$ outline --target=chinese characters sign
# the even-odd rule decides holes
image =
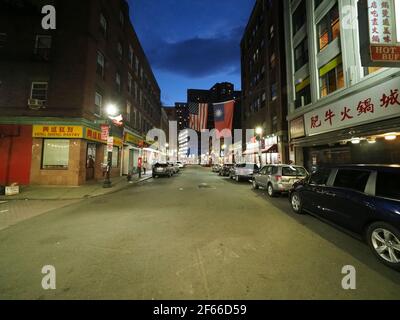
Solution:
[[[348,98],[342,99],[332,104],[305,114],[305,123],[307,136],[313,135],[336,130],[338,129],[375,121],[388,118],[396,117],[400,117],[400,79],[396,78],[380,85],[359,93]]]
[[[83,137],[83,128],[80,126],[74,126],[54,125],[33,125],[33,137],[36,138],[78,138],[78,139]]]
[[[370,40],[371,44],[392,44],[396,42],[395,25],[395,19],[394,0],[368,0],[368,9]]]

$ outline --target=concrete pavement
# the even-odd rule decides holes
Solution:
[[[363,243],[308,215],[300,216],[292,214],[287,198],[268,199],[263,191],[253,191],[248,183],[238,183],[217,176],[205,168],[189,168],[174,178],[151,179],[136,187],[91,199],[85,199],[60,209],[19,223],[0,232],[0,298],[5,299],[269,299],[400,299],[400,274],[378,263]],[[44,291],[41,287],[41,270],[44,265],[53,265],[57,272],[57,290]],[[342,290],[342,268],[346,265],[355,266],[357,273],[357,290]]]
[[[0,201],[3,200],[76,200],[78,199],[95,197],[119,191],[130,186],[133,183],[144,181],[151,178],[151,172],[139,178],[137,175],[132,178],[132,183],[128,183],[126,176],[111,178],[112,188],[103,188],[103,181],[94,181],[78,187],[68,186],[42,186],[38,185],[22,186],[20,189],[20,194],[11,196],[0,196]]]

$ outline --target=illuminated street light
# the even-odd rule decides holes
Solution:
[[[115,104],[114,104],[111,103],[106,106],[106,111],[107,115],[112,116],[116,116],[118,112],[118,110]]]
[[[264,130],[260,127],[257,127],[255,130],[256,134],[260,136],[262,135],[263,131]]]

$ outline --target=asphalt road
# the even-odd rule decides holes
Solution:
[[[248,183],[236,183],[212,173],[206,168],[189,168],[174,178],[153,179],[119,192],[93,199],[87,199],[30,219],[0,231],[0,299],[400,299],[400,274],[377,262],[366,245],[337,229],[308,215],[300,216],[292,214],[286,197],[269,199],[263,190],[253,191]],[[53,265],[56,270],[56,290],[43,290],[41,284],[43,275],[41,271],[44,265]],[[343,276],[342,267],[350,264],[356,268],[356,290],[344,290],[341,285]]]

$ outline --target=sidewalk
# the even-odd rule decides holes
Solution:
[[[61,186],[22,186],[20,189],[20,194],[13,196],[8,196],[0,195],[0,201],[9,200],[75,200],[87,198],[91,198],[115,192],[151,178],[151,174],[141,176],[143,177],[139,180],[138,176],[134,176],[131,183],[128,182],[126,176],[114,178],[111,179],[112,184],[112,188],[103,188],[103,181],[94,182],[77,187]]]

